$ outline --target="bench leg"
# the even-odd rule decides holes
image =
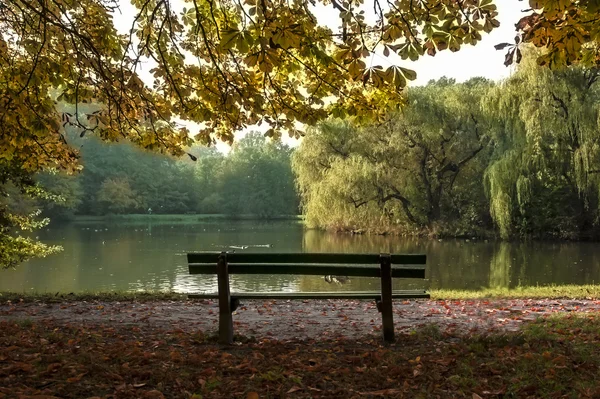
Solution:
[[[219,343],[229,345],[233,343],[233,327],[230,291],[227,260],[225,251],[219,257],[217,268],[218,283],[219,303]]]
[[[394,325],[393,318],[392,293],[391,261],[391,256],[382,254],[380,258],[381,280],[381,295],[380,310],[382,315],[383,333],[384,342],[390,343],[395,341]]]
[[[231,298],[230,304],[231,308],[231,312],[235,312],[238,308],[240,304],[240,302],[239,298]]]

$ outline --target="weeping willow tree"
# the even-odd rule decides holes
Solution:
[[[310,130],[292,157],[292,166],[297,178],[297,183],[301,196],[302,206],[308,225],[312,227],[324,227],[337,230],[354,229],[365,226],[365,222],[375,225],[380,221],[380,209],[372,202],[356,208],[351,199],[362,194],[369,178],[375,172],[359,154],[360,147],[356,128],[348,121],[335,120],[324,122],[317,128]]]
[[[328,121],[308,133],[292,159],[307,221],[311,226],[340,230],[366,230],[379,233],[394,232],[405,234],[471,234],[473,230],[485,224],[486,203],[481,182],[490,148],[490,141],[486,119],[479,106],[480,100],[491,86],[490,82],[477,78],[463,84],[456,84],[453,80],[441,79],[425,87],[411,89],[408,94],[408,105],[402,112],[390,116],[384,123],[359,129],[347,121]]]
[[[551,70],[538,67],[532,57],[526,57],[512,77],[492,90],[484,102],[486,111],[497,120],[495,135],[496,149],[495,156],[486,172],[485,179],[486,190],[490,200],[490,212],[503,238],[523,236],[567,238],[579,238],[593,233],[598,224],[599,207],[600,149],[599,114],[600,106],[600,68],[586,69],[579,67],[571,67],[560,70]]]

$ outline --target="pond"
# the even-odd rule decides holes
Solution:
[[[511,243],[495,241],[465,240],[425,240],[383,236],[337,234],[305,229],[300,222],[292,221],[269,222],[216,220],[191,223],[159,222],[150,219],[140,222],[94,222],[53,225],[39,232],[39,238],[47,243],[62,245],[65,251],[45,258],[29,261],[12,270],[0,271],[0,291],[27,292],[57,292],[161,290],[185,293],[216,291],[216,276],[189,275],[185,255],[188,251],[227,250],[255,252],[423,253],[427,255],[427,287],[449,289],[513,288],[520,286],[540,286],[558,284],[592,284],[600,282],[600,246],[595,243],[566,243],[544,242]],[[343,284],[326,282],[321,276],[304,276],[232,275],[232,291],[271,291],[378,290],[378,279],[354,278]],[[395,283],[395,289],[424,287],[423,282],[407,280]]]

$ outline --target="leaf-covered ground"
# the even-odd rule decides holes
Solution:
[[[235,332],[244,336],[268,337],[281,340],[295,339],[360,338],[368,334],[378,334],[381,329],[381,318],[373,301],[345,300],[276,300],[270,301],[244,301],[233,315]],[[3,301],[0,297],[0,319],[53,320],[57,322],[92,322],[125,325],[148,326],[167,329],[176,328],[191,332],[201,331],[211,333],[216,331],[218,324],[218,304],[212,300],[191,301],[187,300],[129,300],[117,301],[105,299],[67,300],[51,303],[47,300],[28,302],[15,298]],[[506,331],[516,331],[525,322],[535,320],[538,316],[564,312],[589,312],[600,311],[600,300],[534,299],[511,299],[493,300],[480,299],[476,300],[436,301],[419,300],[411,301],[394,301],[394,319],[396,330],[409,331],[422,325],[435,324],[442,332],[459,332],[482,333],[499,330]]]
[[[237,329],[243,334],[240,342],[230,347],[220,347],[214,340],[214,304],[198,302],[117,302],[3,303],[0,307],[0,397],[61,398],[310,398],[414,397],[433,398],[469,397],[523,398],[600,397],[600,303],[593,301],[540,301],[512,300],[493,302],[483,300],[458,302],[422,301],[396,304],[398,339],[395,345],[382,345],[378,329],[380,316],[367,302],[339,301],[251,302],[234,317],[237,322],[246,319]],[[267,319],[273,322],[250,333],[255,326]],[[299,331],[297,323],[316,322]],[[414,324],[407,329],[401,316]],[[274,335],[289,330],[288,334]]]

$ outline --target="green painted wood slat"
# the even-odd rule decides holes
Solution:
[[[345,292],[301,292],[297,293],[289,292],[251,292],[231,293],[231,298],[246,299],[377,299],[381,298],[381,293],[375,291],[371,292],[367,291],[349,291]],[[400,299],[423,298],[430,298],[430,294],[423,290],[407,290],[405,291],[396,291],[392,292],[392,298]],[[199,293],[195,294],[189,294],[188,297],[192,299],[218,299],[218,293]]]
[[[334,275],[354,277],[381,277],[381,271],[379,267],[369,266],[363,266],[318,264],[236,264],[228,263],[228,274],[249,274],[296,275]],[[392,267],[392,278],[416,278],[421,279],[425,278],[425,266],[413,266],[411,267]],[[217,264],[208,264],[189,264],[189,274],[217,274]]]
[[[228,263],[273,263],[282,264],[289,263],[294,264],[301,263],[324,264],[380,264],[380,254],[356,254],[322,253],[227,253],[227,259]],[[397,264],[401,264],[422,265],[426,264],[426,255],[418,254],[392,254],[391,259],[392,265]],[[221,252],[196,252],[187,254],[188,263],[216,263]]]

